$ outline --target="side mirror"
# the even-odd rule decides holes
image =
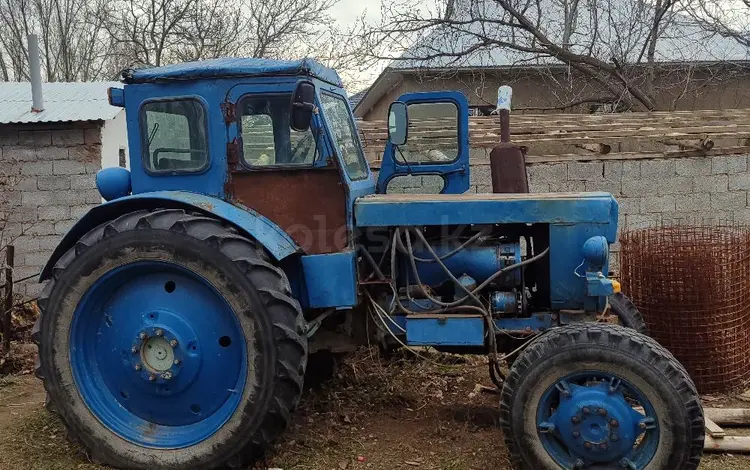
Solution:
[[[388,119],[388,138],[393,145],[402,145],[406,143],[408,136],[408,116],[407,105],[403,102],[397,101],[392,103],[389,108]]]
[[[297,85],[293,94],[291,106],[291,120],[290,127],[294,130],[300,132],[307,131],[310,127],[313,113],[315,109],[315,88],[313,83],[308,81],[300,81]]]

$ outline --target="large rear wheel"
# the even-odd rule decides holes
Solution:
[[[243,468],[261,455],[269,443],[283,431],[300,396],[307,355],[307,341],[301,333],[302,320],[299,304],[292,298],[287,276],[272,264],[264,250],[232,228],[215,219],[178,210],[130,213],[88,232],[59,262],[39,301],[43,313],[34,336],[39,345],[40,369],[53,411],[59,413],[71,437],[83,445],[95,461],[126,469],[184,469]]]

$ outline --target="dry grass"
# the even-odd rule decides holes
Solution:
[[[507,457],[497,425],[499,396],[473,392],[477,383],[488,384],[485,359],[424,352],[430,361],[423,361],[410,355],[398,354],[388,360],[381,359],[375,351],[365,349],[350,358],[343,364],[337,377],[320,389],[307,392],[290,429],[266,463],[268,467],[290,470],[394,470],[402,469],[433,470],[509,470]],[[44,393],[38,381],[29,375],[0,379],[0,470],[107,470],[90,462],[79,448],[66,442],[62,425],[43,409]],[[710,455],[704,459],[701,470],[750,470],[750,457]]]

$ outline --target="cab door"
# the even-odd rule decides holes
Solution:
[[[401,178],[413,178],[421,176],[432,176],[442,181],[442,187],[437,187],[435,191],[445,194],[459,194],[468,191],[470,187],[468,117],[468,101],[462,93],[450,91],[411,93],[403,95],[397,100],[406,104],[408,117],[408,133],[406,142],[402,145],[393,145],[390,139],[386,143],[377,184],[377,193],[388,193],[389,184],[393,189]]]
[[[347,191],[329,143],[325,137],[322,116],[314,113],[309,131],[299,132],[290,129],[291,96],[298,79],[285,81],[277,80],[267,83],[235,85],[227,97],[232,110],[227,121],[227,135],[229,171],[225,187],[228,198],[265,216],[281,228],[308,254],[338,253],[348,248],[350,243],[348,227]]]

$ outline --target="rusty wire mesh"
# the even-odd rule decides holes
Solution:
[[[729,224],[684,224],[625,231],[621,238],[622,247],[621,270],[624,292],[630,296],[643,314],[652,336],[671,351],[682,363],[691,375],[701,393],[724,392],[746,385],[750,376],[750,230],[746,227]]]

